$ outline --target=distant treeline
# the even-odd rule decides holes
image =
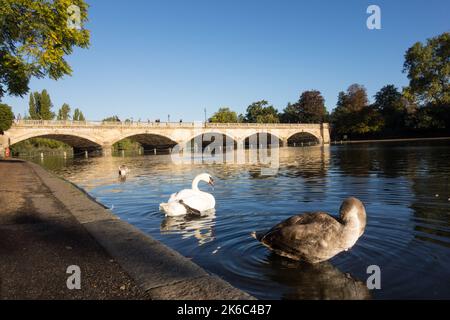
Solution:
[[[53,105],[49,93],[45,89],[41,92],[34,92],[29,95],[29,103],[28,114],[24,115],[24,119],[31,120],[64,120],[85,121],[85,117],[77,107],[71,115],[71,107],[66,103],[63,104],[55,114],[53,111]],[[59,150],[68,152],[72,150],[72,147],[62,142],[50,139],[42,138],[33,138],[17,143],[11,147],[13,155],[29,154],[39,152],[44,152]],[[20,114],[16,118],[21,119]]]
[[[56,114],[52,111],[53,105],[49,93],[44,89],[41,93],[37,92],[31,93],[29,99],[29,103],[28,114],[24,115],[24,119],[35,120],[66,120],[81,121],[85,121],[85,118],[82,112],[77,108],[74,111],[71,115],[71,107],[66,103],[63,104],[57,112]]]
[[[310,90],[303,92],[297,102],[288,104],[286,108],[281,112],[264,100],[253,103],[247,108],[245,115],[239,115],[227,107],[219,109],[209,120],[210,122],[287,123],[313,123],[330,122],[333,139],[361,139],[450,135],[450,33],[447,32],[430,39],[424,44],[418,42],[406,51],[403,69],[410,81],[409,85],[401,90],[390,84],[380,89],[374,97],[374,103],[370,104],[365,86],[358,84],[353,84],[345,91],[339,92],[337,105],[330,115],[327,111],[324,98],[319,90]]]

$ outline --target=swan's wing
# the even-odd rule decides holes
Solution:
[[[213,209],[215,206],[215,201],[214,197],[210,194],[202,192],[196,192],[180,200],[179,201],[191,209],[200,213],[209,210]]]
[[[160,206],[160,210],[164,211],[167,217],[168,216],[173,216],[171,217],[180,216],[187,214],[187,210],[185,206],[178,202],[171,202],[169,203],[161,203]]]
[[[313,213],[306,213],[294,216],[285,220],[278,224],[273,227],[268,233],[292,226],[309,225],[314,225],[316,224],[326,226],[332,223],[337,222],[335,218],[326,213],[322,212],[315,212]]]
[[[171,195],[168,201],[168,203],[170,203],[178,201],[177,199],[177,195],[179,194],[175,193]]]
[[[193,211],[199,213],[215,208],[215,200],[212,195],[205,192],[189,189],[185,189],[181,191],[172,195],[169,200],[169,204],[174,202],[179,203],[187,207]]]
[[[319,212],[317,213],[311,213],[293,217],[288,219],[277,225],[273,228],[261,238],[261,242],[274,250],[281,251],[290,255],[295,256],[309,255],[313,252],[317,252],[327,246],[332,239],[328,236],[336,232],[340,227],[339,223],[335,218],[325,213]]]
[[[191,189],[185,189],[173,194],[172,194],[169,200],[169,202],[179,202],[179,201],[184,199],[189,198],[196,195],[197,193],[197,192]]]

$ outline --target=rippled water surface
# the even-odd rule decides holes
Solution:
[[[450,147],[448,142],[363,144],[342,146],[280,149],[280,168],[277,175],[272,177],[261,176],[261,168],[256,165],[173,165],[169,156],[95,158],[74,160],[46,159],[44,165],[63,177],[81,186],[120,217],[193,260],[198,264],[258,298],[269,299],[360,298],[388,299],[393,298],[450,298]],[[350,252],[340,254],[329,262],[311,266],[274,255],[250,236],[251,231],[268,229],[282,220],[305,211],[322,210],[336,214],[343,199],[355,195],[365,203],[368,215],[368,224],[364,235]],[[213,193],[217,202],[215,214],[200,218],[166,218],[159,210],[159,203],[166,201],[172,193],[189,187],[195,175],[207,171],[216,177],[216,186],[214,190],[204,184],[203,189]],[[368,290],[365,284],[368,277],[367,268],[370,264],[381,267],[381,290]],[[132,172],[124,183],[117,179],[118,164],[126,164]]]

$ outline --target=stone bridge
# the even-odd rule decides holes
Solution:
[[[5,148],[25,140],[38,137],[57,140],[68,144],[78,151],[84,151],[103,150],[103,154],[109,154],[114,144],[124,139],[129,138],[140,143],[145,147],[172,146],[179,144],[183,145],[195,138],[202,136],[222,134],[236,143],[246,143],[247,139],[260,133],[265,133],[273,137],[278,138],[281,146],[286,146],[297,137],[311,139],[318,144],[325,145],[330,143],[329,124],[260,124],[246,123],[228,124],[192,122],[188,123],[124,122],[87,122],[29,120],[14,121],[11,128],[0,137],[0,154],[3,154]]]

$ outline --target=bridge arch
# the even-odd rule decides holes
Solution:
[[[24,141],[35,138],[42,138],[49,139],[57,141],[62,142],[70,146],[75,150],[91,151],[102,150],[102,143],[93,137],[81,134],[65,133],[64,132],[58,133],[45,133],[33,132],[31,133],[25,134],[18,137],[14,137],[10,142],[12,146]]]
[[[287,141],[288,146],[314,145],[321,144],[323,140],[321,136],[315,132],[311,132],[302,130],[302,131],[292,133],[288,136]]]
[[[267,145],[262,147],[277,145],[282,146],[283,145],[283,141],[281,137],[277,134],[273,132],[267,131],[256,131],[254,132],[246,135],[244,139],[243,139],[245,147],[249,148],[256,144],[256,147],[259,148],[261,147],[261,144],[266,144],[267,142]]]
[[[236,148],[238,141],[232,136],[226,132],[219,130],[212,130],[209,131],[193,135],[190,136],[185,142],[189,147],[193,148],[197,147],[198,149],[198,144],[202,143],[202,149],[207,148],[208,146],[216,141],[216,139],[221,138],[222,140],[222,147],[226,148],[226,147],[230,148],[231,147]]]
[[[144,150],[150,149],[161,148],[167,148],[167,149],[171,148],[177,144],[172,138],[164,134],[147,132],[141,133],[132,133],[125,135],[119,137],[113,140],[111,144],[113,145],[125,139],[129,139],[138,143],[141,144]]]

